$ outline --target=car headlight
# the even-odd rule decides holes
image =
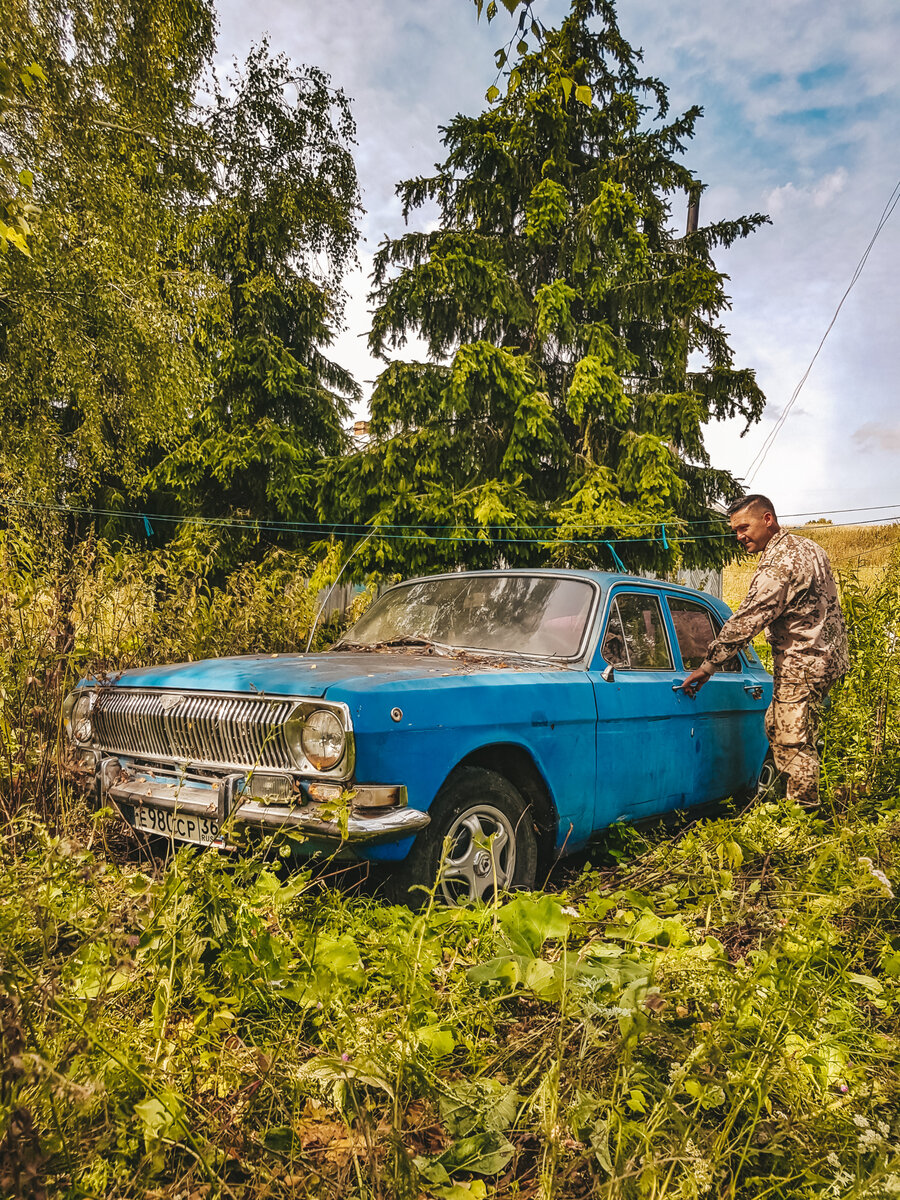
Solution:
[[[93,734],[92,711],[96,702],[96,692],[88,689],[79,689],[67,696],[63,709],[66,732],[71,740],[78,744],[86,744],[91,742]]]
[[[335,713],[324,709],[317,709],[309,715],[303,723],[300,732],[300,746],[307,760],[317,770],[327,770],[335,766],[343,756],[346,738],[346,732],[341,721]]]

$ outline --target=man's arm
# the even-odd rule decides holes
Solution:
[[[738,609],[723,625],[718,635],[708,648],[706,658],[685,680],[681,687],[689,696],[694,696],[718,668],[740,651],[783,612],[788,602],[790,577],[782,567],[765,567],[754,575],[746,597]]]

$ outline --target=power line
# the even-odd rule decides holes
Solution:
[[[748,489],[761,468],[778,434],[782,428],[808,377],[835,323],[844,303],[861,275],[875,242],[900,201],[900,181],[899,179],[883,209],[870,241],[864,251],[824,333],[805,371],[778,420],[748,468],[747,485]]]
[[[256,531],[290,532],[331,536],[351,536],[370,533],[373,529],[387,538],[398,531],[402,534],[414,530],[414,536],[429,536],[431,531],[448,532],[457,528],[457,524],[433,524],[414,522],[404,524],[384,523],[378,525],[343,522],[307,522],[259,518],[215,517],[198,515],[100,509],[87,506],[56,504],[0,496],[0,506],[37,509],[44,511],[145,522],[193,524],[215,528],[240,528]],[[730,533],[724,526],[724,515],[718,519],[682,520],[673,518],[630,523],[608,522],[604,523],[578,522],[575,527],[585,531],[589,530],[666,528],[668,536],[680,541],[693,540],[680,537],[678,531],[683,528],[716,527],[717,532],[702,537],[715,538]],[[900,502],[889,504],[782,514],[782,519],[786,524],[790,518],[840,515],[859,512],[880,512],[900,509]],[[477,529],[487,532],[502,532],[523,529],[536,533],[557,531],[560,525],[517,524],[512,523],[500,525],[478,525]],[[843,525],[869,525],[887,521],[900,520],[900,510],[889,516],[871,518],[863,522],[835,523],[831,527]],[[662,541],[660,536],[618,540]],[[466,540],[453,537],[446,540]],[[534,539],[542,543],[549,539]]]
[[[521,527],[535,533],[545,531],[551,536],[559,526],[479,526],[476,534],[450,532],[455,526],[403,525],[346,525],[327,523],[321,524],[264,520],[219,518],[94,509],[88,507],[46,504],[0,497],[0,506],[25,507],[46,511],[92,516],[104,516],[141,522],[148,537],[154,532],[150,521],[180,524],[192,524],[213,528],[236,528],[253,532],[280,532],[316,535],[322,538],[355,539],[365,535],[367,540],[373,536],[392,541],[421,540],[435,542],[484,543],[484,533],[495,533],[493,540],[499,545],[586,545],[595,546],[619,544],[660,544],[666,547],[672,542],[683,544],[722,539],[730,532],[722,528],[717,532],[685,536],[678,533],[680,524],[703,526],[711,522],[649,522],[632,528],[658,527],[660,532],[651,536],[635,537],[602,536],[577,538],[543,537],[510,537],[507,532]],[[827,528],[865,527],[900,521],[900,512],[861,522],[836,522]],[[614,527],[608,524],[601,526],[586,523],[575,527],[585,532],[591,529],[607,530]],[[845,512],[870,511],[874,509],[832,510],[835,515]],[[874,507],[897,509],[899,504]],[[789,524],[789,528],[807,528]]]

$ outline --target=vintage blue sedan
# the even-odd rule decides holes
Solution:
[[[390,865],[395,891],[438,883],[439,893],[448,903],[534,885],[558,856],[582,848],[595,832],[609,825],[755,792],[767,758],[764,716],[773,683],[751,648],[735,658],[693,698],[678,689],[730,612],[725,604],[702,592],[646,578],[573,570],[505,570],[437,575],[404,582],[383,593],[342,640],[326,653],[257,655],[134,669],[109,680],[84,680],[67,699],[64,715],[77,766],[135,829],[173,841],[228,847],[250,829],[306,836],[306,850],[331,849]]]

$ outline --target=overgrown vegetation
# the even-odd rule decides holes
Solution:
[[[349,104],[315,68],[294,69],[261,47],[202,110],[195,97],[213,54],[213,9],[206,0],[16,2],[0,27],[0,356],[3,502],[46,514],[0,532],[0,1192],[17,1200],[196,1200],[305,1197],[485,1199],[866,1198],[900,1196],[900,916],[898,912],[900,560],[842,580],[855,664],[824,723],[824,810],[814,817],[775,800],[667,830],[611,830],[588,860],[539,891],[483,908],[392,908],[369,889],[332,886],[341,861],[315,873],[275,841],[235,859],[183,850],[158,863],[109,810],[95,811],[64,779],[60,700],[78,676],[163,660],[298,649],[335,631],[315,624],[321,584],[336,575],[340,550],[313,559],[263,543],[254,520],[454,522],[445,561],[545,558],[557,532],[569,555],[605,556],[601,538],[649,536],[647,559],[670,565],[680,531],[736,486],[705,460],[702,422],[737,411],[753,421],[762,403],[751,373],[735,369],[718,317],[727,302],[710,254],[760,223],[756,216],[676,236],[668,199],[698,183],[678,159],[698,112],[667,122],[665,87],[643,76],[606,0],[575,0],[566,26],[522,45],[495,108],[447,127],[448,160],[435,177],[402,185],[407,211],[436,198],[442,228],[386,244],[379,256],[375,347],[392,350],[412,328],[426,332],[432,362],[387,368],[376,392],[372,447],[348,461],[342,424],[356,383],[324,356],[341,316],[340,274],[352,259],[358,213]],[[435,540],[425,535],[406,552],[373,540],[360,566],[435,565]],[[243,536],[208,525],[162,525],[172,513],[244,520]],[[720,561],[731,542],[685,542],[682,556]],[[135,526],[168,545],[137,553],[127,540]],[[687,371],[690,349],[706,356],[703,370]]]
[[[900,620],[900,558],[873,584],[843,583],[855,664],[824,723],[824,809],[815,817],[776,800],[667,831],[612,830],[581,870],[554,877],[551,889],[487,908],[407,910],[287,866],[279,846],[236,860],[182,850],[163,867],[143,858],[116,816],[91,810],[57,782],[59,699],[68,679],[89,667],[216,652],[295,647],[308,630],[316,584],[304,564],[284,557],[216,583],[201,567],[216,556],[196,542],[138,558],[87,540],[73,560],[47,554],[51,535],[4,543],[0,907],[0,1186],[7,1196],[154,1200],[211,1197],[604,1197],[889,1197],[900,1193],[900,910],[893,894],[900,879],[900,738],[895,717],[900,691],[895,643]]]

